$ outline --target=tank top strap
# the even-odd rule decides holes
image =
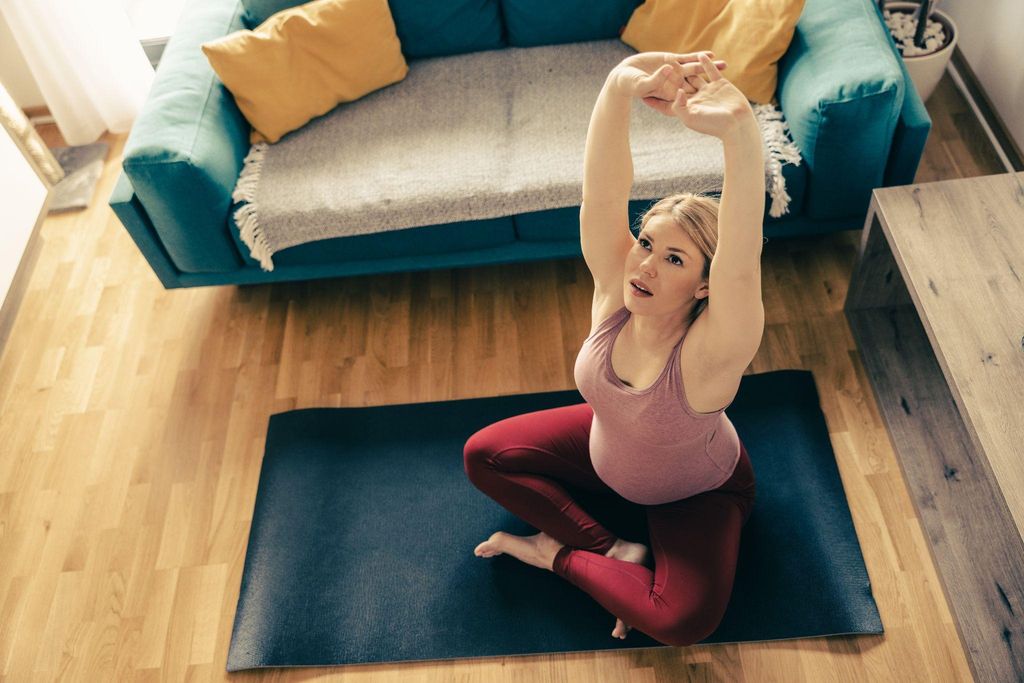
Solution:
[[[672,355],[672,362],[678,364],[679,362],[680,350],[682,345],[685,340],[688,333],[684,335],[678,340],[673,348]]]
[[[685,390],[683,385],[681,361],[680,358],[682,345],[685,340],[687,335],[683,335],[677,342],[673,349],[668,363],[669,367],[666,379],[666,384],[675,395],[683,402]]]
[[[625,319],[629,312],[625,305],[618,309],[607,316],[598,323],[592,334],[587,337],[588,340],[608,332]]]
[[[629,309],[624,305],[617,309],[605,319],[605,322],[610,322],[614,323],[619,322],[629,316]]]

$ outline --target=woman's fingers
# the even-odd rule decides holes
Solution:
[[[714,51],[696,51],[698,52],[684,53],[676,53],[676,57],[686,62],[700,62],[700,54],[707,54],[714,58]]]
[[[689,88],[692,84],[688,85],[686,72],[681,65],[669,63],[661,66],[646,78],[644,85],[647,90],[646,96],[655,98],[667,104],[670,103],[676,92],[679,88]]]
[[[699,52],[681,54],[677,53],[674,56],[677,62],[684,65],[691,65],[691,68],[695,67],[700,71],[702,68],[702,59],[705,55],[719,68],[724,68],[726,64],[725,60],[715,59],[715,55],[713,51],[703,51]]]
[[[671,108],[673,103],[654,97],[644,97],[642,100],[646,105],[667,116],[673,116],[675,115]]]
[[[688,95],[681,90],[680,89],[677,93],[675,98],[671,104],[670,108],[673,112],[684,107],[687,101]]]
[[[684,79],[691,79],[705,83],[709,82],[702,77],[707,76],[707,71],[703,63],[690,63],[685,65],[681,65],[681,74]],[[712,66],[716,69],[717,77],[721,77],[720,72],[726,68],[725,62],[720,61]]]
[[[700,57],[700,62],[703,68],[704,72],[710,80],[717,80],[723,78],[710,58],[705,53],[701,53]]]
[[[635,87],[634,94],[641,96],[659,90],[664,81],[669,70],[666,66],[662,66],[647,74],[643,70],[635,69]]]
[[[669,81],[674,88],[675,89],[686,86],[687,73],[685,68],[681,64],[675,63],[672,66],[672,70]],[[672,93],[674,95],[674,89]]]
[[[663,65],[653,72],[647,79],[649,84],[658,84],[672,73],[672,69],[670,65]]]
[[[646,86],[648,95],[654,95],[663,94],[679,87],[679,79],[671,65],[666,65],[657,69],[647,80]]]

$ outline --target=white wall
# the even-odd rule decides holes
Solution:
[[[145,41],[169,37],[173,32],[186,0],[122,0],[131,22],[139,39]]]
[[[45,106],[45,100],[36,84],[29,68],[22,57],[4,17],[0,13],[0,80],[16,103],[23,109],[35,108]],[[120,0],[124,5],[136,34],[143,43],[154,41],[163,43],[166,38],[172,35],[186,0]]]
[[[958,47],[980,83],[982,89],[993,105],[1019,149],[1024,150],[1024,66],[1024,3],[1019,0],[940,0],[935,7],[950,16],[959,28]]]
[[[27,65],[22,57],[4,17],[0,13],[0,80],[17,105],[23,109],[45,106],[45,101]]]
[[[6,299],[13,279],[46,197],[46,187],[5,129],[0,125],[0,176],[5,182],[0,183],[0,304]]]

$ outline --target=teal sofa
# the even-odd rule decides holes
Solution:
[[[243,28],[254,28],[274,12],[301,3],[290,0],[190,0],[161,58],[150,93],[125,143],[122,172],[108,202],[165,288],[272,282],[468,266],[581,256],[577,206],[517,215],[320,240],[277,251],[274,271],[263,271],[242,242],[235,220],[232,192],[249,148],[249,125],[199,49],[201,43]],[[803,163],[783,166],[790,211],[778,218],[767,215],[771,200],[766,198],[764,233],[767,238],[820,234],[862,227],[873,187],[912,184],[931,123],[873,0],[807,0],[789,48],[779,63],[777,99]],[[412,70],[416,59],[512,47],[525,47],[617,38],[639,1],[633,0],[433,0],[388,0],[404,54]],[[630,201],[630,219],[635,219],[659,197]]]

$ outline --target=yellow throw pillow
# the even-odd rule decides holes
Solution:
[[[250,143],[265,141],[275,143],[285,134],[330,111],[340,103],[356,100],[371,92],[404,79],[408,71],[387,0],[315,0],[275,13],[253,30],[240,30],[201,45],[204,54],[252,126]]]
[[[655,51],[685,53],[709,50],[727,63],[723,76],[733,84],[751,101],[762,104],[778,104],[774,97],[777,84],[777,63],[790,44],[805,0],[651,0],[647,0],[636,8],[620,37],[623,42],[640,52]]]

